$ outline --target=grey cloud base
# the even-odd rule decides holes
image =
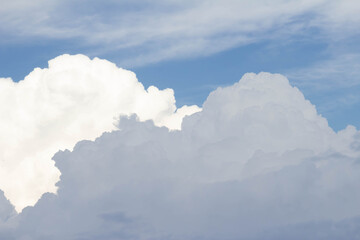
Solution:
[[[15,214],[15,210],[14,208],[8,201],[5,197],[2,191],[0,189],[0,223],[4,223],[6,221]]]
[[[25,208],[22,213],[7,220],[3,218],[2,206],[6,203],[0,199],[1,237],[8,239],[203,239],[211,240],[254,239],[360,239],[360,187],[360,133],[351,126],[337,133],[333,132],[326,120],[317,114],[314,106],[306,100],[299,90],[290,86],[286,78],[275,74],[262,73],[246,75],[234,86],[218,89],[210,94],[203,107],[203,111],[187,117],[183,120],[182,131],[170,131],[164,127],[156,127],[151,121],[138,122],[135,116],[121,119],[118,131],[105,133],[94,141],[78,142],[73,151],[60,151],[53,157],[61,173],[58,195],[45,194],[34,207]]]

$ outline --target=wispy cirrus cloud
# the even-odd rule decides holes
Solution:
[[[293,36],[312,28],[318,28],[320,36],[327,37],[329,42],[334,38],[348,37],[359,29],[355,27],[360,21],[357,13],[360,6],[356,1],[349,0],[343,1],[320,0],[312,1],[307,0],[293,1],[241,1],[228,0],[219,2],[215,1],[126,1],[119,2],[113,1],[91,2],[83,1],[79,2],[67,1],[43,1],[39,0],[31,4],[25,4],[21,1],[9,1],[9,6],[2,9],[0,19],[1,31],[7,33],[2,41],[14,38],[20,42],[19,36],[50,39],[72,39],[81,45],[87,47],[89,52],[100,53],[118,51],[126,51],[126,57],[121,58],[122,63],[128,65],[139,65],[169,59],[209,55],[223,50],[261,40]],[[309,17],[303,19],[304,14]]]
[[[288,71],[290,72],[285,74],[297,84],[301,86],[308,87],[316,88],[317,91],[327,90],[337,88],[348,88],[360,85],[360,54],[354,53],[348,53],[344,54],[332,55],[330,59],[318,61],[311,66],[304,68],[297,69]]]
[[[357,108],[360,103],[360,98],[358,93],[360,89],[360,55],[356,52],[351,53],[347,50],[340,53],[330,53],[329,57],[325,59],[317,61],[308,67],[294,69],[285,71],[284,74],[290,79],[292,83],[304,90],[310,96],[317,101],[320,112],[326,115],[333,115],[341,109]],[[356,112],[354,112],[352,122],[357,121]],[[339,112],[335,115],[342,115]]]

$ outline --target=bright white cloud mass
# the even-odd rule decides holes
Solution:
[[[50,61],[47,69],[36,69],[32,72],[22,81],[16,83],[9,79],[0,78],[0,116],[1,120],[0,131],[0,149],[2,149],[0,157],[0,188],[5,192],[5,196],[15,205],[18,211],[29,205],[33,205],[44,192],[56,192],[55,184],[58,180],[60,173],[50,158],[60,149],[72,149],[76,142],[86,139],[94,139],[104,132],[116,129],[115,124],[120,115],[138,114],[140,121],[152,119],[157,126],[166,126],[172,129],[180,129],[182,117],[200,110],[197,106],[186,106],[176,109],[173,89],[160,90],[152,86],[145,90],[143,86],[136,78],[134,73],[126,70],[117,68],[115,64],[96,58],[92,60],[82,55],[71,56],[63,55]]]
[[[2,122],[1,149],[6,149],[1,156],[1,188],[13,203],[24,189],[35,196],[48,190],[57,179],[59,173],[52,165],[49,155],[59,148],[71,148],[55,154],[54,159],[61,174],[57,194],[45,193],[34,207],[25,208],[21,214],[15,214],[13,206],[0,194],[0,239],[209,239],[213,240],[264,239],[358,239],[360,235],[360,187],[360,132],[351,126],[337,133],[328,126],[327,120],[318,114],[315,107],[282,75],[269,73],[245,74],[237,84],[213,91],[203,105],[202,112],[194,106],[176,116],[173,91],[150,88],[146,91],[133,74],[103,60],[90,60],[83,56],[63,56],[49,62],[49,69],[36,69],[24,81],[17,84],[8,79],[1,79]],[[110,130],[93,141],[79,141],[72,150],[72,146],[77,140],[92,139],[104,132]],[[183,116],[181,131],[170,131],[163,126],[178,128]],[[114,122],[114,116],[134,114],[138,116],[122,117]],[[19,200],[17,207],[25,204]],[[117,123],[117,130],[112,126]]]

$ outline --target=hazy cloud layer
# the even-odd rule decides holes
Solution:
[[[313,38],[324,39],[328,42],[332,42],[352,36],[359,33],[358,25],[360,21],[359,13],[360,5],[357,0],[301,0],[297,1],[283,0],[255,0],[239,1],[235,0],[211,1],[205,0],[165,1],[161,0],[151,1],[146,0],[138,1],[71,1],[55,0],[51,1],[37,0],[30,3],[23,0],[3,0],[0,12],[0,31],[4,33],[1,41],[22,41],[22,36],[44,39],[68,39],[73,40],[83,48],[92,46],[87,54],[111,53],[115,50],[127,50],[125,59],[120,57],[124,64],[142,64],[168,59],[207,55],[237,46],[246,44],[265,39],[286,39],[295,35],[306,35],[310,30]],[[316,28],[316,35],[312,34]]]
[[[286,75],[300,86],[312,88],[315,91],[327,91],[335,89],[339,86],[343,88],[351,88],[356,87],[360,85],[360,77],[359,79],[360,71],[360,54],[353,53],[351,54],[346,54],[336,55],[336,57],[332,59],[319,62],[312,66],[307,68],[299,69],[293,71],[289,71]]]
[[[105,133],[94,141],[80,141],[72,151],[60,151],[55,156],[56,165],[62,172],[58,195],[45,194],[35,206],[24,209],[23,213],[7,221],[1,236],[11,239],[180,239],[344,239],[355,239],[359,238],[360,192],[358,185],[360,178],[360,132],[350,126],[336,134],[327,124],[327,120],[318,115],[315,108],[297,88],[291,87],[284,76],[265,73],[244,75],[240,81],[232,86],[218,89],[210,94],[201,111],[185,118],[181,130],[169,132],[166,128],[155,127],[151,121],[143,123],[136,121],[135,117],[121,119],[119,126],[121,130]]]
[[[22,81],[16,83],[9,79],[0,78],[0,116],[1,120],[0,131],[0,188],[5,192],[5,196],[15,205],[18,211],[24,207],[35,203],[44,192],[56,192],[55,184],[58,180],[60,173],[51,160],[52,156],[60,149],[72,149],[76,142],[86,139],[94,139],[104,132],[116,129],[115,125],[120,115],[138,114],[140,121],[152,119],[159,126],[166,126],[171,129],[180,129],[182,117],[200,110],[197,106],[186,106],[176,109],[173,89],[160,90],[153,86],[146,89],[137,79],[134,73],[117,67],[112,63],[96,58],[92,60],[82,55],[71,56],[64,55],[49,61],[49,68],[43,69],[37,68]]]

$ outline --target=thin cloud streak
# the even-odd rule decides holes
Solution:
[[[345,54],[333,56],[331,59],[321,61],[316,63],[311,66],[306,68],[298,69],[290,71],[284,75],[291,79],[295,83],[300,86],[315,88],[318,91],[322,91],[337,88],[348,88],[360,85],[360,54],[354,53],[349,53]]]
[[[99,3],[92,2],[87,4],[68,1],[38,1],[30,6],[26,5],[21,6],[22,1],[1,10],[0,22],[2,31],[8,36],[32,38],[59,39],[73,39],[80,42],[89,48],[89,52],[94,51],[99,53],[128,50],[134,51],[125,58],[128,65],[141,65],[169,59],[193,57],[208,55],[234,47],[266,39],[279,39],[306,31],[310,28],[319,28],[319,34],[327,38],[331,42],[333,38],[347,38],[359,30],[350,26],[356,26],[360,21],[356,14],[360,6],[356,1],[349,0],[343,1],[308,0],[296,1],[274,1],[268,2],[263,0],[255,1],[235,1],[231,0],[221,1],[156,1],[126,2],[103,1]],[[308,18],[301,18],[305,15],[311,16]],[[106,48],[110,45],[111,49]]]

